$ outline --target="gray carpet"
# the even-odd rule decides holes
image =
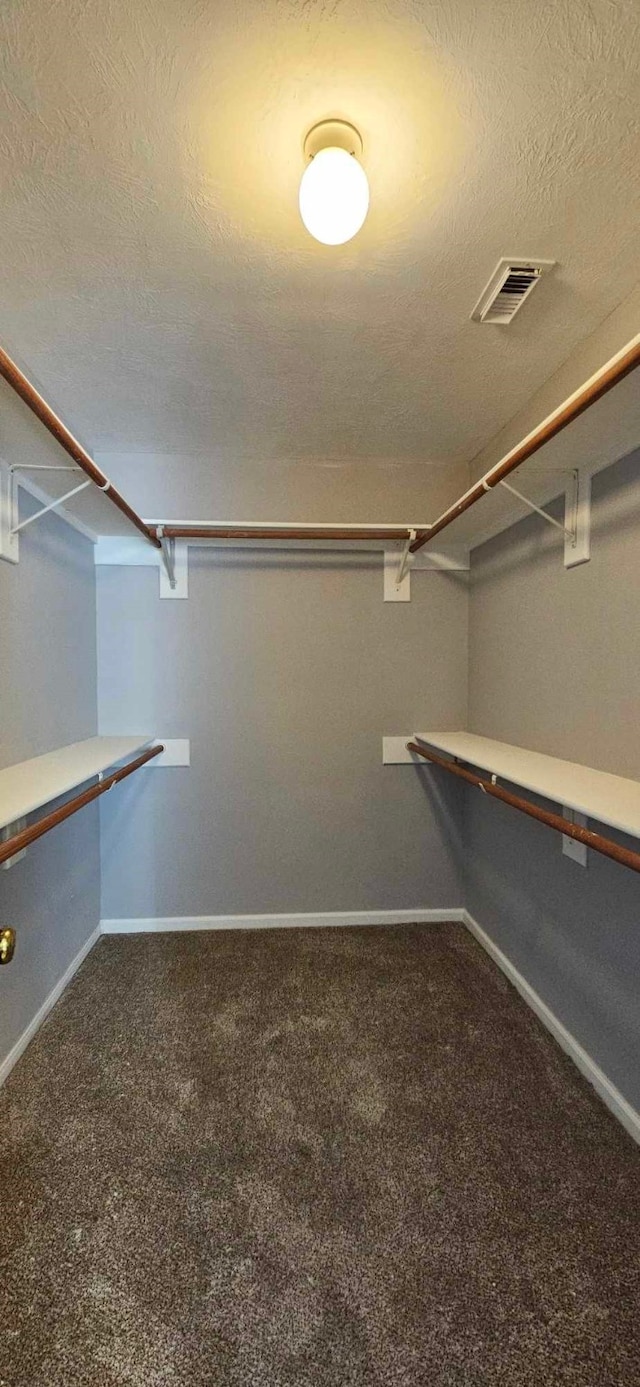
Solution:
[[[110,938],[100,942],[0,1094],[0,1151],[2,1160],[0,1382],[6,1387],[370,1387],[550,1387],[554,1384],[607,1387],[639,1382],[638,1252],[640,1229],[640,1182],[637,1150],[473,940],[457,925],[379,929],[277,931]]]

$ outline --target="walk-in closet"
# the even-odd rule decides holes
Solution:
[[[0,30],[0,1387],[638,1387],[640,1368],[640,17],[636,3],[325,0],[5,0]]]

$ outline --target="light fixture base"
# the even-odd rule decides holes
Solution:
[[[305,157],[309,160],[313,159],[322,149],[332,147],[342,149],[360,160],[363,152],[363,141],[357,129],[348,122],[338,119],[320,121],[310,129],[304,141],[304,149]]]

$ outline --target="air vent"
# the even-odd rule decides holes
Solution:
[[[472,320],[481,322],[506,325],[510,323],[543,274],[557,262],[550,260],[537,260],[521,257],[510,257],[501,260],[470,315]]]

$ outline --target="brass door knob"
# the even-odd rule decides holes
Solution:
[[[9,964],[14,956],[16,940],[16,931],[12,928],[4,928],[0,930],[0,965]]]

